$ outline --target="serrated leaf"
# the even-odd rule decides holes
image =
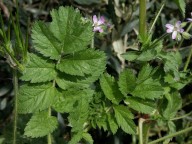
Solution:
[[[45,56],[48,57],[52,58],[50,59],[56,59],[57,61],[60,57],[62,51],[62,47],[61,44],[58,39],[55,38],[49,28],[49,26],[40,21],[39,22],[35,22],[35,23],[32,28],[32,38],[34,45],[35,49]]]
[[[154,101],[139,99],[141,98],[131,97],[127,97],[125,101],[126,104],[131,108],[137,111],[142,113],[151,114],[155,109],[155,103]]]
[[[48,135],[48,134],[53,132],[57,127],[58,124],[57,121],[56,117],[50,116],[49,117],[48,112],[44,111],[42,112],[41,112],[34,114],[30,120],[27,124],[27,126],[26,126],[24,131],[25,131],[24,135],[26,135],[26,136],[34,138],[41,137]]]
[[[182,100],[180,94],[177,92],[176,92],[169,94],[169,93],[165,95],[166,97],[166,99],[164,99],[161,106],[160,107],[161,109],[160,110],[164,118],[168,119],[168,120],[172,118],[174,118],[174,117],[179,109],[180,109],[182,104]]]
[[[133,115],[127,108],[127,107],[120,105],[118,106],[114,106],[115,116],[118,124],[121,128],[121,129],[127,133],[131,134],[135,134],[136,132],[136,126],[133,121],[134,120],[132,120],[134,116]]]
[[[138,56],[137,60],[142,61],[149,61],[155,59],[157,57],[157,53],[155,49],[149,49],[144,51],[139,55],[139,58]]]
[[[131,61],[135,60],[139,57],[140,53],[141,52],[135,51],[129,51],[121,55],[123,58],[129,61]]]
[[[119,102],[123,99],[123,95],[121,93],[118,88],[117,82],[115,81],[114,77],[113,77],[106,73],[107,74],[103,74],[100,80],[100,82],[101,88],[107,98],[113,102],[111,103],[118,104],[119,104]]]
[[[74,108],[72,112],[70,112],[69,117],[68,116],[69,121],[72,126],[72,132],[76,132],[83,131],[83,126],[87,119],[89,114],[89,104],[90,100],[89,102],[90,99],[86,99],[82,98],[83,99],[79,99],[74,106]]]
[[[160,57],[161,56],[163,58],[164,62],[164,70],[166,73],[169,72],[173,72],[174,75],[176,79],[179,79],[179,71],[178,73],[179,68],[180,64],[181,66],[182,60],[180,53],[177,51],[175,52],[165,53],[161,53]]]
[[[22,76],[20,78],[21,80],[26,81],[30,81],[31,83],[44,82],[50,81],[56,78],[55,64],[51,61],[46,59],[39,55],[39,56],[29,52],[28,57],[29,58]]]
[[[138,75],[137,82],[138,83],[139,83],[145,80],[151,76],[152,74],[152,67],[148,64],[144,66],[143,66],[141,70]]]
[[[85,49],[88,44],[90,44],[91,40],[93,36],[92,27],[91,21],[87,21],[86,23],[82,21],[82,17],[79,11],[71,7],[61,7],[57,10],[52,10],[51,12],[52,22],[47,24],[40,22],[35,23],[35,24],[32,29],[32,37],[35,48],[37,50],[42,54],[47,57],[49,57],[52,59],[56,59],[56,60],[60,59],[61,55],[76,52]]]
[[[90,89],[82,89],[84,90],[78,89],[80,90],[76,89],[70,89],[61,93],[62,92],[58,92],[57,97],[57,99],[53,106],[56,111],[59,112],[63,113],[66,112],[73,112],[76,107],[75,105],[79,102],[77,101],[81,101],[81,99],[87,99],[89,101],[91,100],[93,95],[94,91]]]
[[[76,134],[72,136],[71,141],[70,139],[69,144],[77,144],[83,137],[82,132],[80,132],[76,133]]]
[[[113,134],[115,134],[117,132],[118,128],[117,122],[116,121],[114,115],[109,114],[108,116],[108,120],[109,126]]]
[[[88,75],[84,77],[82,76],[75,76],[68,74],[67,74],[63,72],[58,72],[58,76],[56,78],[56,82],[60,88],[64,89],[62,90],[70,89],[74,89],[72,88],[78,89],[82,89],[87,88],[94,82],[98,79],[104,70],[105,68],[104,64],[103,67],[101,67],[94,72],[93,71],[92,75]]]
[[[136,78],[132,70],[128,69],[125,70],[121,73],[120,74],[118,83],[120,91],[126,96],[127,94],[133,91],[136,85]]]
[[[92,49],[88,49],[86,50],[74,53],[70,55],[64,57],[57,65],[57,69],[58,69],[61,71],[71,75],[83,76],[90,75],[96,71],[100,68],[103,69],[103,67],[105,64],[105,57],[104,53],[100,51],[96,51]]]
[[[185,12],[186,4],[185,0],[174,0],[174,1],[177,5],[179,7],[180,11],[181,12],[183,17],[185,17]]]
[[[154,80],[151,78],[148,79],[141,83],[136,85],[135,89],[134,89],[131,93],[133,96],[145,99],[151,99],[158,98],[163,95],[164,90],[163,89],[159,81],[155,80]]]
[[[84,138],[89,144],[93,144],[93,140],[91,135],[89,133],[85,133],[85,131],[82,136],[83,136],[83,140]]]
[[[22,114],[28,113],[32,113],[37,111],[41,111],[49,107],[50,107],[53,102],[55,94],[55,88],[54,88],[52,83],[49,83],[45,84],[26,84],[22,85],[19,89],[18,104],[18,109],[19,113],[24,113]]]

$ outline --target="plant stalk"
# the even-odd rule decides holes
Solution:
[[[184,70],[182,71],[186,72],[191,59],[192,55],[192,48],[190,48],[190,52],[188,56],[187,61],[185,63]]]
[[[141,37],[145,37],[146,33],[146,0],[139,0],[139,33]]]
[[[48,144],[52,144],[52,140],[51,137],[52,137],[50,132],[47,136],[47,140]],[[51,114],[51,107],[49,107],[48,110],[48,115],[50,118]]]
[[[189,32],[189,31],[192,27],[192,22],[188,27],[186,31],[184,32]],[[180,44],[179,42],[179,45],[177,49],[179,49],[181,46],[184,40],[182,37]]]
[[[139,144],[143,144],[143,124],[145,120],[142,118],[140,118],[139,121]]]
[[[14,106],[14,123],[13,127],[14,125],[13,132],[13,144],[16,144],[17,138],[17,125],[18,111],[18,104],[17,106],[18,98],[18,79],[17,70],[15,69],[13,69],[13,84],[15,97]]]
[[[149,33],[151,33],[158,18],[165,5],[166,0],[164,0],[162,5],[161,6],[161,7],[157,14],[155,18],[149,31]]]
[[[187,132],[192,131],[192,127],[188,127],[190,128],[187,128],[183,130],[173,133],[158,139],[148,143],[149,144],[156,144],[157,143],[165,140],[176,136],[179,135],[180,135]]]

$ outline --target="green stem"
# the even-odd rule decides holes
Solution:
[[[184,40],[182,37],[180,44],[179,42],[178,50],[180,48]],[[186,32],[190,32],[189,31],[192,27],[192,22],[187,29]]]
[[[18,102],[17,98],[18,100],[18,79],[17,70],[15,69],[13,69],[13,85],[14,89],[15,99],[14,104],[15,102],[14,107],[14,121],[13,136],[13,144],[16,144],[17,138],[17,125],[18,111],[17,100]]]
[[[17,60],[11,52],[10,53],[8,46],[9,48],[9,44],[7,44],[3,47],[7,53],[11,58],[12,61],[16,64],[18,69],[21,71],[25,70],[24,69],[24,68]]]
[[[146,33],[146,0],[139,0],[139,8],[140,6],[139,15],[139,33],[141,37],[145,37]]]
[[[139,120],[139,144],[143,144],[143,124],[145,120],[141,118]]]
[[[91,48],[94,48],[94,34],[91,42]]]
[[[158,139],[148,143],[149,144],[154,144],[165,140],[176,136],[179,135],[180,135],[189,131],[192,131],[192,127],[188,127],[190,128],[187,128],[183,130],[173,133]]]
[[[161,6],[161,7],[155,18],[149,31],[149,33],[151,33],[158,18],[165,5],[165,1],[167,0],[164,0],[162,5]]]
[[[190,52],[188,56],[187,61],[185,63],[184,70],[182,71],[186,72],[191,59],[192,55],[192,48],[190,48]]]
[[[186,114],[179,117],[174,117],[176,118],[171,119],[171,121],[176,120],[182,119],[192,114],[192,112],[190,112]]]
[[[48,144],[52,144],[52,140],[51,137],[52,137],[50,132],[47,136],[47,140]],[[48,115],[50,118],[51,114],[51,107],[49,107],[48,110]]]

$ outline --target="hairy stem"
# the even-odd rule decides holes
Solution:
[[[146,0],[139,0],[139,9],[140,7],[139,12],[139,33],[141,37],[145,37],[146,33]]]
[[[149,31],[149,33],[151,33],[158,18],[165,5],[165,1],[167,0],[164,0],[159,11],[158,12],[155,18]]]
[[[18,97],[18,79],[17,70],[15,69],[13,69],[13,85],[14,89],[15,99],[14,104],[15,102],[14,107],[14,123],[13,127],[14,125],[13,132],[13,144],[16,144],[17,138],[17,125],[18,111],[17,101]]]
[[[192,55],[192,48],[190,48],[190,52],[188,56],[187,61],[185,63],[184,70],[182,71],[186,72],[191,59]]]
[[[165,140],[176,136],[179,135],[180,135],[187,132],[192,131],[192,127],[188,127],[190,128],[187,128],[183,130],[173,133],[158,139],[148,143],[149,144],[156,144],[157,143]]]
[[[52,137],[50,132],[47,136],[47,140],[48,144],[52,144],[52,140],[51,137]],[[48,116],[51,116],[51,107],[49,107],[48,110]]]

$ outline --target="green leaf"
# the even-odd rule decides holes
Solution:
[[[46,84],[25,84],[21,86],[19,90],[18,103],[18,109],[19,113],[24,113],[22,114],[28,113],[32,113],[37,111],[41,111],[50,107],[53,102],[55,94],[55,88],[54,88],[52,83],[48,83]]]
[[[71,141],[70,139],[69,144],[77,144],[83,137],[83,133],[81,132],[80,132],[76,133],[76,134],[72,136]]]
[[[84,124],[87,120],[89,113],[89,107],[90,99],[88,99],[82,98],[78,100],[74,106],[72,113],[71,111],[68,118],[70,123],[72,126],[72,132],[76,132],[83,131],[83,126]]]
[[[48,134],[53,132],[57,127],[58,123],[57,124],[57,119],[55,117],[51,116],[48,115],[48,112],[44,111],[42,112],[41,112],[34,114],[30,120],[27,124],[27,126],[26,126],[24,131],[25,131],[24,135],[26,135],[26,136],[34,138],[41,137],[48,135]]]
[[[47,60],[41,56],[40,56],[30,53],[29,52],[28,57],[29,58],[22,76],[21,75],[21,80],[26,81],[30,81],[31,83],[44,82],[50,81],[56,78],[56,76],[55,65],[49,60]]]
[[[83,140],[84,138],[89,144],[93,144],[93,140],[91,135],[88,133],[84,132],[82,136],[83,136]]]
[[[82,21],[82,17],[79,11],[71,7],[60,7],[59,10],[52,10],[51,12],[52,22],[47,24],[43,22],[36,22],[33,27],[32,30],[32,37],[35,49],[45,56],[54,59],[58,60],[63,54],[67,54],[76,52],[85,49],[88,44],[90,44],[91,40],[93,36],[92,27],[91,21],[87,21],[86,23]]]
[[[181,107],[182,103],[182,100],[180,94],[177,92],[175,92],[170,94],[168,93],[165,95],[166,99],[164,99],[161,106],[160,107],[161,109],[160,110],[164,118],[166,118],[168,120],[175,117],[175,116],[177,112]]]
[[[183,17],[185,17],[185,12],[186,4],[185,0],[174,0],[174,1],[177,5],[179,7],[180,11],[181,12]]]
[[[151,76],[152,76],[153,73],[152,72],[153,69],[152,68],[148,63],[147,65],[143,66],[141,70],[138,75],[137,83],[143,82],[143,81],[147,79]]]
[[[78,90],[74,89],[70,89],[61,93],[62,92],[58,92],[57,97],[57,99],[53,106],[56,111],[59,112],[63,113],[66,112],[73,112],[75,107],[76,107],[75,105],[79,102],[77,101],[81,101],[81,99],[87,99],[89,101],[91,100],[94,92],[93,90],[89,89]]]
[[[126,96],[127,94],[133,91],[136,85],[136,79],[135,75],[132,70],[128,69],[125,70],[121,73],[120,74],[118,83],[120,91]]]
[[[141,83],[137,84],[135,88],[131,93],[133,96],[145,99],[148,98],[146,99],[151,99],[158,98],[163,95],[164,90],[163,89],[159,81],[157,80],[153,80],[152,78],[148,78],[148,79]]]
[[[127,133],[131,134],[135,134],[136,132],[136,126],[133,121],[134,120],[130,120],[134,118],[133,114],[127,109],[127,107],[120,105],[118,106],[114,106],[115,116],[118,124],[122,129],[124,131]]]
[[[164,53],[161,53],[160,57],[162,57],[164,61],[164,70],[166,73],[169,72],[173,72],[174,75],[176,79],[179,79],[179,70],[178,72],[179,68],[180,64],[181,66],[182,60],[180,53],[177,51],[176,52],[172,52],[166,53],[168,52]]]
[[[114,115],[110,114],[108,116],[108,120],[109,126],[113,134],[115,134],[117,132],[118,128],[117,122],[116,121]]]
[[[155,103],[154,101],[139,99],[141,98],[131,97],[127,97],[125,101],[126,104],[131,108],[137,111],[142,113],[151,114],[155,109]]]
[[[131,61],[136,60],[139,56],[140,52],[136,51],[129,51],[121,55],[123,58],[129,61]]]
[[[105,57],[104,53],[100,51],[96,51],[92,49],[88,49],[86,50],[74,53],[70,55],[68,55],[62,58],[62,60],[57,65],[57,69],[59,69],[61,71],[71,75],[83,76],[90,75],[99,69],[104,69],[105,63]]]
[[[56,78],[56,82],[60,88],[64,89],[63,90],[75,88],[78,89],[88,88],[91,84],[97,80],[103,72],[105,68],[105,64],[103,62],[103,66],[102,64],[99,65],[97,70],[96,70],[90,75],[86,75],[85,77],[81,76],[76,76],[64,73],[65,72],[58,72],[58,76]]]
[[[123,99],[123,95],[121,93],[118,88],[117,82],[115,81],[114,77],[113,77],[106,73],[107,74],[103,74],[100,80],[100,82],[101,88],[107,98],[113,102],[111,103],[118,104],[119,104],[119,102]]]

